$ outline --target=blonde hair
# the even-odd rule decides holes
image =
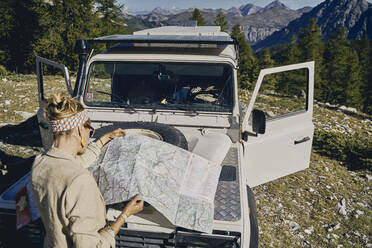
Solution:
[[[80,112],[84,110],[84,108],[81,103],[62,92],[57,92],[59,93],[52,94],[47,100],[47,105],[45,109],[46,116],[50,121],[63,119],[66,118],[73,116]],[[71,129],[63,132],[57,132],[56,131],[55,136],[59,136],[63,133],[70,134]]]

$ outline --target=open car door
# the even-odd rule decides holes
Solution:
[[[55,73],[61,71],[64,78],[65,83],[66,87],[65,90],[68,95],[72,96],[73,93],[68,71],[66,66],[44,58],[36,56],[36,68],[38,87],[38,92],[39,108],[37,112],[38,122],[39,122],[40,132],[44,149],[50,148],[53,142],[53,134],[51,128],[50,123],[46,120],[44,110],[47,104],[47,99],[51,93],[55,93],[55,85],[49,85],[49,88],[44,82],[44,70],[47,68]]]
[[[312,121],[313,109],[314,67],[314,62],[307,62],[305,63],[297,64],[261,70],[244,119],[242,128],[243,136],[244,154],[245,162],[244,167],[247,178],[246,184],[252,187],[265,183],[309,167],[314,128]]]

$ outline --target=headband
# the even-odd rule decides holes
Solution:
[[[89,118],[86,110],[84,110],[70,117],[64,118],[65,119],[53,120],[51,122],[52,130],[53,132],[62,131],[66,131],[74,128],[77,127],[86,122]]]

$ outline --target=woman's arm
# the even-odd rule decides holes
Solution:
[[[121,214],[110,227],[113,232],[114,236],[116,236],[122,226],[126,221],[126,218],[143,210],[143,206],[144,202],[143,200],[139,200],[139,195],[136,195],[126,206],[122,212]]]
[[[88,168],[97,158],[100,154],[101,152],[101,148],[107,143],[117,137],[124,136],[125,134],[124,130],[123,130],[119,128],[117,129],[102,136],[102,137],[98,139],[94,142],[90,143],[84,153],[77,156],[75,157],[78,161],[84,168]]]

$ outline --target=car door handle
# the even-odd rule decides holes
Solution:
[[[294,143],[295,145],[298,144],[305,142],[310,140],[310,137],[306,136],[308,137],[305,137],[300,140],[295,140]]]
[[[42,121],[38,124],[44,129],[49,129],[49,126],[47,122],[43,121]]]

